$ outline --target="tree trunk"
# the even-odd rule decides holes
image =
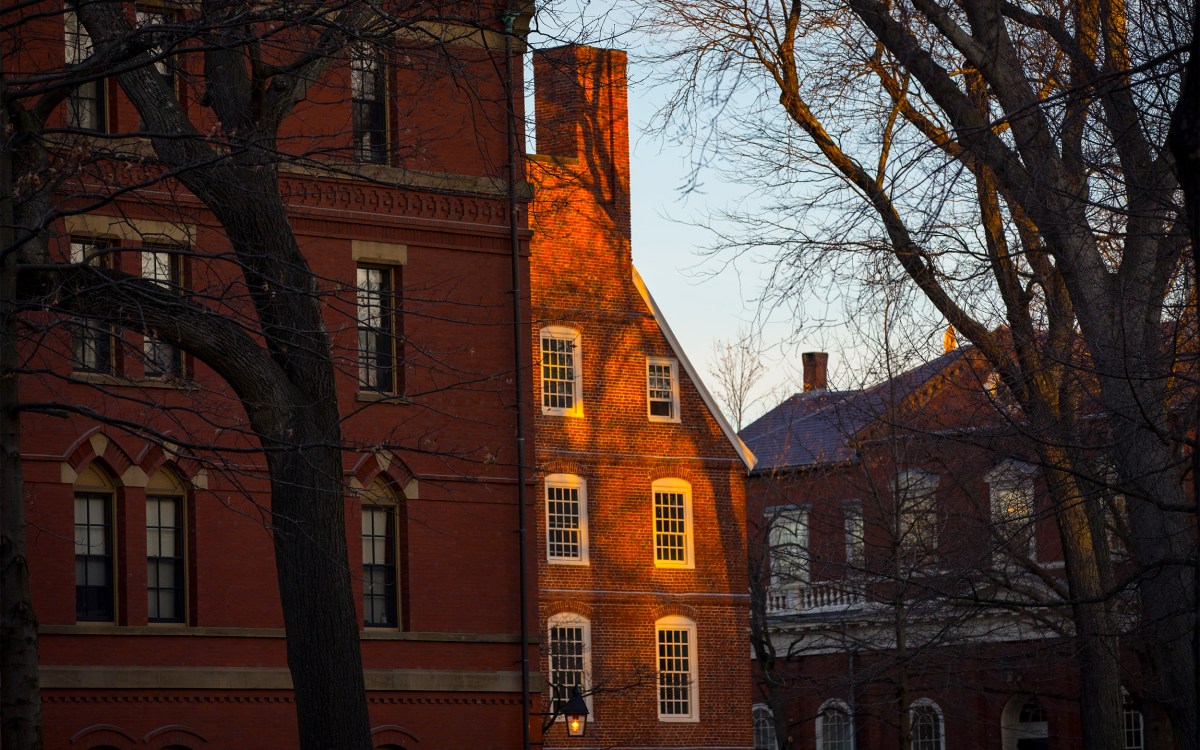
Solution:
[[[38,663],[38,623],[31,604],[28,565],[26,555],[25,504],[20,448],[19,383],[15,375],[19,358],[16,312],[16,268],[19,255],[15,249],[11,139],[2,67],[0,67],[0,130],[7,142],[0,149],[0,316],[0,694],[0,746],[23,750],[38,750],[42,747],[41,708]]]

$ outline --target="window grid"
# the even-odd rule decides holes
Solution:
[[[655,558],[658,563],[685,565],[688,561],[687,495],[682,491],[654,490],[655,537]]]
[[[395,507],[386,505],[364,506],[362,513],[363,605],[365,627],[394,627],[398,626],[396,586],[396,560]]]
[[[819,741],[818,750],[854,750],[852,718],[848,712],[840,708],[827,708],[820,714]]]
[[[553,561],[582,561],[584,557],[582,533],[580,488],[547,483],[547,550],[548,558]]]
[[[796,508],[790,508],[776,513],[771,523],[769,551],[773,584],[778,585],[808,581],[809,575],[808,546],[809,542],[808,511]]]
[[[694,714],[693,675],[693,656],[691,652],[691,629],[686,627],[661,626],[657,628],[659,714],[660,718],[692,718]]]
[[[173,251],[166,248],[144,247],[141,252],[142,276],[165,288],[179,290],[181,282],[181,258],[177,249]],[[150,377],[178,376],[182,374],[182,357],[179,349],[173,345],[162,341],[152,334],[144,337],[145,376]]]
[[[387,139],[386,86],[385,69],[377,49],[368,44],[358,44],[353,48],[351,60],[351,89],[353,145],[354,158],[358,161],[368,163],[385,163],[387,156]]]
[[[897,478],[896,487],[898,510],[898,547],[909,563],[924,563],[931,560],[937,546],[937,518],[936,495],[938,479],[935,475],[929,475],[919,472],[908,472]]]
[[[864,519],[861,507],[857,503],[845,506],[844,512],[845,550],[847,566],[851,568],[861,568],[865,562],[865,530]]]
[[[148,622],[184,622],[184,573],[185,569],[182,515],[182,498],[175,496],[147,496],[147,513],[146,517],[147,549]]]
[[[778,750],[777,736],[772,712],[766,705],[755,705],[752,710],[753,720],[754,750]]]
[[[574,414],[579,413],[580,399],[577,390],[578,382],[577,343],[578,339],[574,336],[543,333],[541,337],[541,361],[543,408],[543,413]]]
[[[667,359],[647,359],[647,389],[649,417],[653,420],[662,421],[678,421],[678,386],[675,361]]]
[[[359,266],[357,270],[357,310],[359,357],[359,376],[361,389],[387,393],[394,392],[396,387],[395,366],[395,316],[393,308],[393,298],[392,269],[380,267]]]
[[[585,629],[582,624],[551,624],[548,635],[550,678],[552,692],[553,710],[559,713],[570,698],[574,688],[578,688],[582,693],[585,689],[585,658],[587,647]]]
[[[1125,750],[1145,750],[1144,728],[1143,713],[1137,709],[1126,707],[1123,711],[1123,726],[1124,746]]]
[[[110,374],[116,369],[116,328],[110,324],[88,318],[76,317],[71,324],[73,369],[77,371]],[[104,251],[111,246],[107,240],[92,238],[72,238],[70,242],[70,258],[72,263],[84,263],[106,268],[111,266],[112,256]]]
[[[75,533],[76,605],[76,619],[80,621],[112,621],[114,616],[113,597],[114,592],[113,583],[111,545],[111,494],[96,492],[77,492],[74,499]]]
[[[68,96],[66,105],[67,123],[68,127],[88,131],[99,132],[104,130],[106,126],[104,88],[103,79],[85,82],[76,87]],[[77,16],[73,11],[65,10],[64,18],[65,62],[69,65],[75,65],[83,62],[94,53],[94,46],[86,30],[79,21]]]
[[[911,746],[912,750],[942,750],[942,728],[940,715],[932,705],[918,705],[911,708],[910,713],[910,718],[912,741]]]

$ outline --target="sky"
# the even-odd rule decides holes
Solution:
[[[599,13],[606,19],[583,34],[603,39],[600,46],[621,48],[629,51],[633,261],[697,372],[716,397],[711,371],[717,342],[734,342],[752,328],[761,332],[766,351],[763,356],[766,372],[755,391],[763,397],[750,411],[748,422],[800,388],[799,351],[831,351],[830,370],[835,374],[847,334],[837,327],[793,333],[804,325],[790,311],[780,310],[756,317],[769,266],[744,258],[734,262],[728,254],[706,254],[717,238],[705,226],[718,211],[745,196],[746,186],[722,183],[714,170],[701,173],[701,188],[686,195],[682,189],[690,173],[687,148],[669,143],[651,129],[651,121],[669,92],[648,82],[645,39],[622,31],[623,17],[608,13],[621,2],[591,5],[587,0],[565,0],[566,9],[557,18],[562,24],[593,23]],[[813,301],[806,310],[813,315],[827,318],[832,312]],[[552,33],[552,18],[539,20],[545,30]]]

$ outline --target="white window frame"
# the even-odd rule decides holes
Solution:
[[[698,681],[698,648],[695,622],[683,616],[668,616],[655,621],[655,665],[657,677],[656,703],[659,722],[667,723],[695,723],[700,721]],[[673,674],[686,674],[688,679],[686,700],[690,711],[686,714],[663,714],[663,675],[668,673]],[[665,660],[661,652],[659,643],[660,635],[665,632],[686,632],[686,652],[683,657],[687,664],[687,672],[674,670],[668,672],[663,669]]]
[[[573,612],[561,612],[548,617],[546,628],[547,660],[547,669],[546,673],[549,703],[552,708],[555,699],[553,692],[553,679],[556,672],[553,649],[554,640],[551,636],[553,630],[557,628],[578,627],[581,632],[582,655],[581,682],[580,686],[589,715],[589,720],[595,720],[595,714],[591,692],[592,684],[592,662],[591,657],[592,645],[590,620],[583,615]],[[565,716],[561,716],[556,720],[561,721],[565,720]]]
[[[650,422],[677,423],[681,422],[679,391],[679,366],[676,358],[648,356],[646,360],[647,394],[647,417]],[[652,394],[655,390],[651,378],[651,367],[669,367],[669,399],[653,398]],[[651,412],[654,403],[669,403],[669,415],[656,415]]]
[[[677,478],[662,478],[653,481],[651,491],[651,518],[653,538],[654,561],[657,568],[694,569],[695,565],[694,552],[694,529],[692,507],[692,494],[691,485],[685,480]],[[660,546],[659,505],[658,494],[677,494],[683,497],[683,560],[668,560],[660,559],[660,549],[677,549],[673,545],[669,547]],[[672,535],[678,533],[673,531],[663,532]],[[668,522],[674,519],[663,519]]]
[[[806,583],[810,580],[809,546],[810,536],[810,509],[806,506],[778,506],[766,509],[770,517],[769,540],[769,556],[772,587]]]
[[[544,514],[546,526],[546,555],[548,564],[569,565],[589,565],[589,555],[587,513],[587,484],[585,479],[573,474],[551,474],[544,479]],[[576,490],[578,507],[575,530],[579,553],[576,557],[557,556],[552,553],[552,543],[551,535],[553,530],[568,531],[565,527],[552,527],[551,498],[551,489]]]
[[[845,714],[849,721],[850,736],[848,750],[856,750],[856,738],[854,714],[849,705],[844,701],[837,699],[831,699],[824,702],[818,711],[815,723],[815,750],[825,750],[825,714],[830,711],[836,711]]]
[[[865,521],[861,502],[857,500],[850,500],[843,503],[843,529],[845,537],[845,560],[848,574],[852,575],[860,571],[865,563],[866,557]]]
[[[1019,461],[1008,460],[1000,463],[987,473],[984,478],[989,487],[989,498],[992,522],[998,544],[1004,544],[1011,537],[1027,533],[1028,539],[1025,551],[1031,559],[1036,559],[1036,537],[1035,494],[1033,478],[1037,472],[1036,467]],[[996,554],[1003,556],[1005,549],[999,545]],[[1020,496],[1014,501],[1013,494]]]
[[[936,556],[939,538],[939,526],[937,492],[940,481],[940,475],[917,469],[900,472],[893,483],[897,507],[897,549],[903,555],[910,557],[909,563],[927,564]],[[914,533],[919,525],[925,526],[925,533]],[[927,542],[927,549],[922,549],[922,542]]]
[[[767,704],[757,703],[752,706],[753,741],[755,750],[779,750],[777,735],[775,728],[773,711]]]
[[[945,750],[946,741],[944,715],[939,705],[931,699],[925,698],[921,698],[911,703],[909,707],[909,726],[910,735],[912,734],[913,720],[918,709],[928,708],[932,710],[937,719],[938,737],[938,747],[932,750]],[[914,750],[927,750],[924,748],[917,748],[915,744],[917,738],[909,736]]]
[[[578,417],[583,417],[582,364],[581,332],[571,328],[560,326],[549,326],[541,329],[539,333],[539,376],[541,380],[541,411],[543,415]],[[572,403],[570,407],[553,406],[547,405],[547,383],[546,372],[547,368],[545,347],[547,341],[563,341],[570,342],[571,360],[570,368],[572,377],[568,379],[554,379],[555,383],[571,383],[571,392]]]
[[[178,293],[182,286],[183,249],[170,244],[149,242],[141,247],[139,252],[142,277],[165,289]],[[172,344],[161,341],[152,332],[143,336],[143,350],[144,372],[147,377],[161,379],[182,377],[184,373],[182,352]]]

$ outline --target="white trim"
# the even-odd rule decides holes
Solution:
[[[1003,559],[1005,549],[1012,549],[1008,544],[1009,540],[1027,532],[1026,552],[1031,559],[1036,559],[1037,543],[1035,505],[1036,496],[1033,478],[1037,472],[1036,467],[1022,462],[1007,460],[998,464],[985,475],[984,479],[988,486],[990,517],[997,544],[996,555]],[[1018,494],[1023,499],[1024,509],[1013,506],[1013,512],[1009,513],[1003,501],[1010,493]]]
[[[699,710],[698,677],[698,648],[695,622],[683,616],[667,616],[655,621],[655,672],[659,676],[657,680],[656,701],[659,722],[667,723],[696,723],[700,721]],[[687,662],[687,694],[686,699],[689,710],[689,714],[663,714],[662,709],[661,680],[663,659],[659,651],[659,634],[665,631],[684,632],[688,635],[683,657]]]
[[[770,574],[772,587],[807,583],[810,579],[809,549],[810,539],[810,510],[808,506],[793,505],[772,507],[765,511],[769,514],[768,549]],[[785,548],[790,548],[790,555],[785,555]]]
[[[554,614],[547,619],[546,628],[547,659],[546,684],[547,689],[553,691],[552,682],[554,671],[553,656],[550,652],[553,641],[549,635],[554,628],[577,627],[581,630],[582,656],[582,683],[580,687],[589,713],[589,720],[595,719],[591,690],[592,686],[592,662],[591,658],[592,644],[590,619],[578,613],[569,611]],[[552,703],[554,697],[551,691],[548,696]],[[563,721],[566,717],[559,717],[557,721]]]
[[[551,325],[543,327],[539,330],[538,343],[538,393],[541,404],[541,413],[545,415],[558,416],[583,417],[583,380],[582,376],[583,362],[580,331],[566,326]],[[571,367],[573,379],[572,394],[572,405],[568,407],[546,406],[546,385],[543,376],[545,368],[543,347],[545,340],[568,341],[572,343],[571,358]]]
[[[778,750],[778,740],[774,722],[774,714],[769,705],[760,702],[752,705],[752,723],[753,741],[755,750]],[[765,721],[767,729],[763,734],[763,743],[760,743],[760,733],[759,729],[760,721]]]
[[[939,705],[931,699],[925,698],[914,700],[909,706],[910,734],[912,734],[912,723],[915,711],[921,708],[928,708],[932,709],[937,719],[938,737],[938,746],[935,750],[945,750],[946,743],[944,715]],[[915,750],[915,737],[909,737]]]
[[[708,410],[745,465],[747,472],[751,471],[757,463],[757,459],[751,450],[739,437],[722,413],[693,366],[650,293],[636,268],[631,266],[632,281],[655,319],[663,335],[676,355],[684,371],[696,389]]]
[[[589,552],[587,514],[587,487],[586,480],[574,474],[552,474],[545,477],[543,488],[543,511],[546,528],[546,556],[548,564],[563,565],[581,565],[585,566],[589,564]],[[577,491],[577,523],[575,531],[578,536],[579,553],[577,557],[552,556],[551,551],[550,500],[549,493],[552,488],[565,489],[573,489]]]
[[[677,478],[662,478],[653,480],[651,490],[651,516],[652,544],[655,568],[695,569],[694,547],[694,529],[692,507],[692,492],[690,482]],[[661,494],[678,494],[683,496],[683,548],[684,560],[659,560],[658,530],[656,513],[657,507],[657,496]]]
[[[850,737],[850,745],[849,750],[855,750],[857,741],[855,728],[854,713],[846,702],[839,699],[830,699],[822,703],[818,711],[815,722],[815,750],[825,750],[823,745],[824,735],[824,718],[827,711],[837,711],[846,715],[849,719]]]
[[[681,422],[679,389],[678,360],[672,357],[646,356],[646,373],[647,417],[650,422],[671,423],[677,423]],[[669,399],[651,399],[650,369],[652,366],[669,367]],[[665,401],[669,402],[669,415],[654,415],[651,408],[653,403],[661,403]]]

